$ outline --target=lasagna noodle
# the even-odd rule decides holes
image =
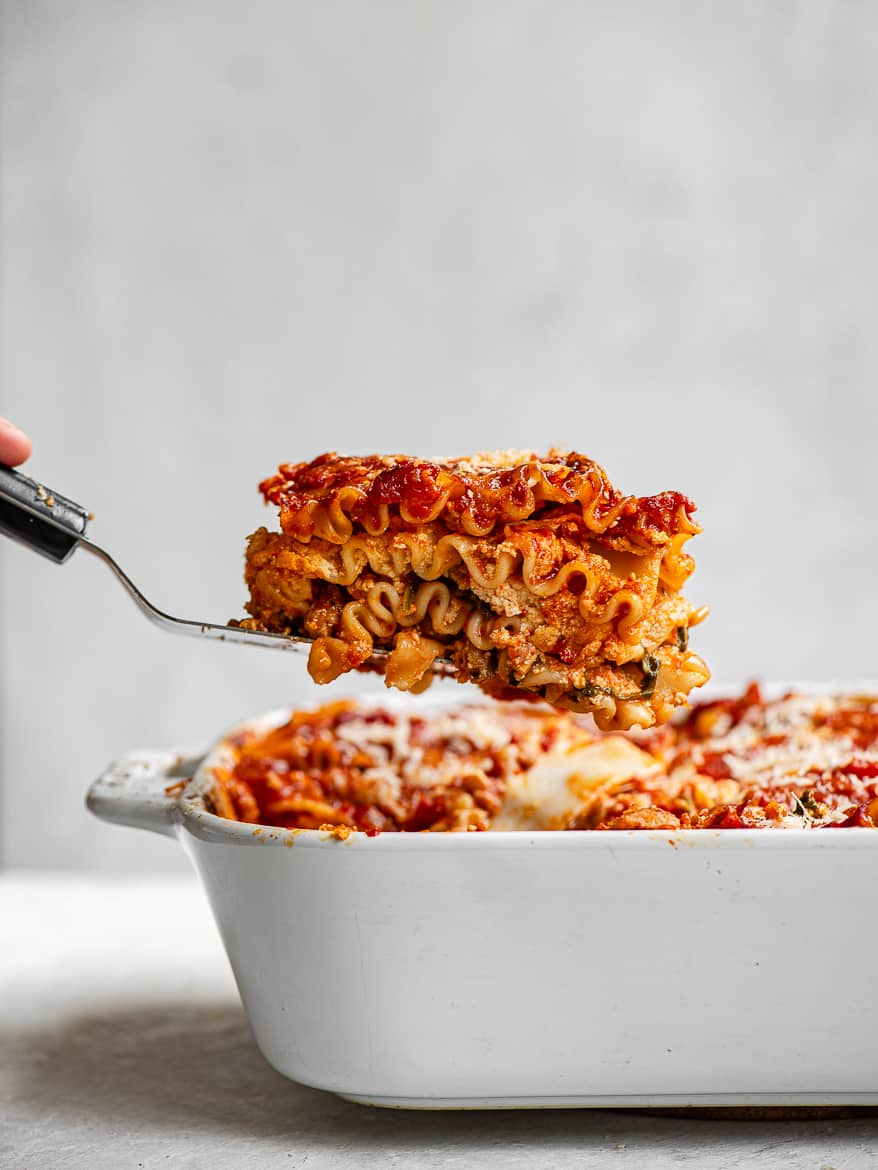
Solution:
[[[566,456],[544,466],[535,460],[509,468],[497,457],[492,474],[470,462],[427,465],[402,459],[381,464],[324,457],[262,484],[267,499],[280,503],[282,532],[257,531],[248,542],[246,573],[252,626],[315,638],[308,669],[319,684],[369,663],[376,649],[385,650],[384,672],[387,683],[405,690],[424,689],[437,659],[450,662],[457,677],[497,693],[510,686],[574,710],[591,711],[605,727],[649,726],[666,718],[709,675],[702,661],[687,649],[687,632],[704,614],[691,608],[678,591],[694,566],[683,546],[695,531],[689,502],[673,493],[638,501],[614,493],[601,470],[580,456]],[[426,468],[435,470],[432,495],[422,487]],[[355,463],[362,483],[344,484]],[[303,498],[307,486],[318,495]]]

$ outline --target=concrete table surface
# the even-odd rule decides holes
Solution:
[[[256,1049],[205,900],[193,879],[20,872],[0,875],[0,1160],[3,1170],[148,1169],[159,1167],[358,1167],[549,1167],[697,1167],[701,1170],[786,1167],[813,1170],[864,1170],[878,1165],[878,1118],[873,1111],[848,1118],[741,1121],[589,1111],[405,1113],[365,1108],[292,1083],[271,1070]]]

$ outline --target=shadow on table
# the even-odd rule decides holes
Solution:
[[[863,1111],[843,1121],[825,1114],[793,1120],[710,1120],[590,1110],[433,1112],[406,1112],[363,1107],[289,1081],[269,1067],[257,1049],[240,1006],[225,1003],[213,1006],[139,1005],[81,1016],[54,1028],[21,1032],[13,1041],[13,1054],[3,1062],[15,1071],[15,1089],[34,1115],[42,1113],[136,1129],[151,1126],[187,1131],[227,1132],[230,1137],[296,1141],[331,1149],[418,1151],[434,1145],[484,1153],[515,1148],[525,1164],[530,1143],[562,1149],[596,1147],[656,1152],[656,1143],[669,1143],[678,1151],[695,1142],[702,1150],[706,1141],[749,1152],[754,1166],[775,1166],[785,1147],[807,1137],[816,1158],[825,1142],[827,1154],[836,1153],[839,1139],[872,1145],[878,1135],[878,1110]]]

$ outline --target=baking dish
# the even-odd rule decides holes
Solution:
[[[878,1041],[874,999],[878,962],[875,923],[878,833],[871,829],[581,832],[541,831],[352,835],[346,841],[321,831],[261,828],[222,819],[206,809],[203,752],[135,751],[109,767],[90,789],[88,807],[108,821],[159,831],[181,840],[204,884],[260,1050],[277,1070],[296,1080],[367,1104],[413,1108],[703,1105],[878,1104]],[[289,715],[285,710],[245,724],[265,729]],[[864,684],[799,689],[878,691],[878,684]],[[176,779],[195,776],[168,793]]]

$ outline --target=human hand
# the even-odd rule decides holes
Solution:
[[[0,463],[4,463],[10,466],[15,466],[24,462],[29,456],[31,452],[31,440],[15,425],[0,416]]]

